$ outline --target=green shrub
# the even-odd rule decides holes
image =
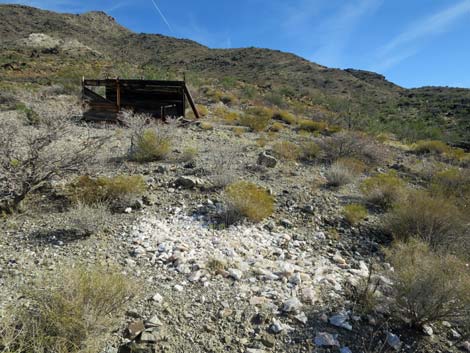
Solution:
[[[459,206],[468,211],[470,211],[470,171],[467,169],[463,169],[451,168],[437,173],[433,176],[431,181],[430,190],[433,195],[440,196],[446,198],[452,198]]]
[[[276,132],[278,132],[284,129],[285,127],[285,125],[279,122],[275,122],[270,126],[269,131]]]
[[[327,124],[323,122],[321,122],[305,119],[302,119],[298,120],[298,126],[299,130],[301,130],[311,132],[321,132],[327,130]]]
[[[343,215],[347,222],[353,225],[361,221],[366,218],[368,214],[367,210],[363,205],[357,204],[352,204],[344,207],[343,211]]]
[[[78,235],[83,236],[88,236],[92,234],[101,232],[104,228],[106,224],[106,222],[110,215],[105,205],[99,204],[89,205],[79,202],[72,207],[69,211],[67,216],[69,223],[72,228]]]
[[[74,182],[68,186],[68,191],[72,200],[76,202],[82,202],[87,205],[93,205],[101,203],[109,203],[113,204],[121,202],[127,202],[142,195],[146,189],[146,184],[142,176],[126,176],[104,177],[92,178],[88,176],[81,176]]]
[[[130,279],[109,267],[103,268],[96,266],[88,268],[70,268],[66,266],[57,272],[49,272],[39,281],[23,289],[21,294],[25,301],[7,307],[0,328],[0,346],[5,353],[16,353],[23,352],[42,353],[46,352],[61,353],[98,353],[102,351],[113,329],[117,328],[119,318],[134,291],[132,282]]]
[[[296,144],[289,141],[281,141],[276,143],[273,147],[273,151],[277,157],[281,158],[285,160],[297,160],[300,158],[301,154],[301,148],[296,145]]]
[[[423,140],[416,142],[416,143],[413,147],[413,149],[416,153],[421,154],[442,154],[448,152],[450,148],[448,145],[441,141],[437,140]]]
[[[380,174],[369,178],[364,181],[361,186],[361,192],[366,196],[367,201],[385,210],[390,208],[403,197],[405,184],[395,173],[391,172],[386,174]]]
[[[138,162],[150,162],[165,159],[170,151],[171,144],[171,140],[165,133],[160,133],[154,129],[145,129],[142,133],[138,135],[132,143],[130,154],[131,159]]]
[[[426,242],[435,248],[442,247],[452,247],[456,245],[460,247],[464,247],[468,246],[468,239],[464,240],[465,223],[458,208],[450,201],[444,198],[431,196],[427,193],[423,191],[416,191],[410,193],[403,202],[395,206],[388,216],[386,224],[389,229],[396,239],[405,241],[413,237],[417,237]]]
[[[252,221],[258,222],[271,215],[274,211],[274,198],[269,194],[267,190],[255,184],[245,181],[239,181],[228,186],[225,191],[226,198],[230,208],[236,212]]]
[[[367,169],[368,168],[366,164],[362,161],[358,159],[354,158],[338,158],[337,162],[345,166],[354,173],[354,174],[359,175],[363,174]]]
[[[301,145],[301,158],[306,161],[312,161],[320,157],[321,151],[321,149],[319,145],[312,141],[307,141]]]
[[[287,124],[290,125],[294,125],[297,123],[297,119],[294,115],[287,111],[283,110],[279,110],[273,114],[273,119],[282,121]]]
[[[259,132],[265,130],[268,126],[272,118],[273,114],[272,110],[264,107],[254,107],[247,110],[239,119],[239,125],[248,127],[254,131]]]
[[[444,320],[460,325],[468,326],[470,318],[470,273],[466,264],[454,256],[439,254],[432,251],[426,243],[414,240],[408,243],[397,243],[386,255],[394,270],[391,274],[393,281],[393,297],[396,310],[392,310],[413,326],[418,327]]]

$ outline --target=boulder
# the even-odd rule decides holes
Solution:
[[[270,155],[265,152],[261,152],[258,157],[257,164],[263,166],[270,168],[273,168],[277,165],[277,161],[278,162],[276,158]]]

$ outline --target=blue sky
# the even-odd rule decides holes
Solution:
[[[416,87],[426,85],[434,85],[470,87],[470,0],[241,0],[235,1],[217,0],[56,0],[6,1],[0,0],[0,3],[19,3],[57,11],[77,13],[92,10],[103,10],[116,18],[118,22],[137,32],[157,33],[195,40],[210,47],[229,48],[255,46],[282,50],[294,53],[317,63],[331,67],[364,69],[382,73],[390,80],[405,87]]]

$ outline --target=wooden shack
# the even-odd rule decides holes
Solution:
[[[186,103],[190,105],[197,120],[199,115],[196,107],[185,81],[138,80],[110,79],[96,80],[83,78],[82,83],[82,94],[83,100],[87,106],[87,110],[84,115],[84,119],[92,120],[117,121],[120,110],[131,110],[137,113],[145,113],[160,119],[164,119],[176,117],[185,117]]]

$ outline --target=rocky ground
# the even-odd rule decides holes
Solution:
[[[146,195],[121,213],[109,216],[105,231],[79,240],[63,232],[64,214],[59,207],[45,210],[39,206],[50,201],[40,199],[32,201],[36,207],[2,221],[0,241],[0,295],[3,303],[19,301],[17,288],[45,272],[53,272],[74,263],[118,263],[131,280],[139,283],[139,291],[106,352],[144,352],[380,352],[393,351],[416,352],[454,352],[462,348],[458,331],[445,323],[431,327],[418,334],[405,331],[394,323],[386,306],[366,314],[358,309],[353,295],[367,279],[373,279],[386,296],[387,278],[376,271],[370,275],[371,263],[379,262],[385,271],[381,250],[390,240],[380,232],[378,216],[372,212],[367,219],[355,226],[348,225],[341,216],[342,206],[360,198],[357,183],[335,189],[325,188],[325,165],[278,160],[274,168],[258,165],[258,155],[270,149],[271,141],[260,147],[257,133],[248,133],[238,136],[228,127],[214,123],[214,129],[202,129],[197,125],[174,127],[174,145],[170,160],[160,163],[136,164],[118,160],[126,153],[128,142],[126,132],[116,127],[109,128],[114,137],[107,147],[107,161],[102,167],[101,174],[144,174],[148,187]],[[275,215],[258,224],[244,223],[223,228],[214,226],[210,218],[221,206],[222,192],[210,186],[221,178],[250,180],[268,188],[277,200]],[[182,161],[182,153],[187,146],[199,151],[193,161]],[[292,131],[279,133],[290,139]],[[401,151],[395,151],[402,159],[407,158]]]

